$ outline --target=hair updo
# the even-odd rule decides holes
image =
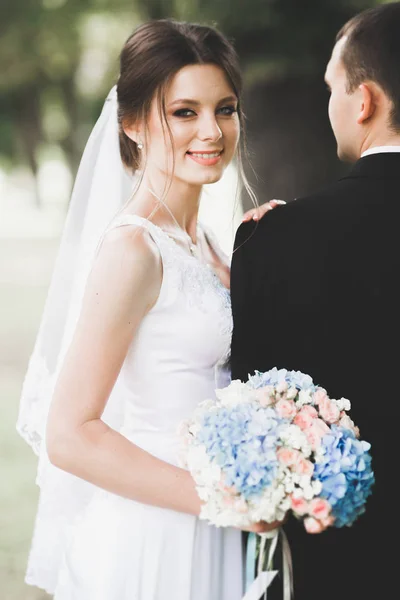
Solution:
[[[120,56],[120,74],[117,87],[120,151],[123,163],[132,170],[138,169],[140,162],[140,152],[136,143],[129,138],[123,130],[123,126],[137,121],[147,123],[153,98],[157,98],[160,111],[165,120],[165,107],[164,100],[166,88],[178,71],[187,65],[214,64],[223,70],[238,99],[238,112],[241,128],[243,128],[243,116],[240,109],[240,103],[242,88],[242,78],[237,55],[231,43],[215,28],[196,24],[165,19],[150,21],[138,27],[125,43]]]

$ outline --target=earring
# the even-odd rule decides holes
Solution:
[[[144,146],[143,145],[142,141],[139,141],[137,144],[138,149],[141,150],[142,150]]]

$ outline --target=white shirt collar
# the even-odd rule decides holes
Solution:
[[[367,150],[362,153],[361,158],[366,156],[369,155],[381,153],[387,153],[400,152],[400,145],[388,146],[390,145],[386,146],[380,146],[371,148]]]

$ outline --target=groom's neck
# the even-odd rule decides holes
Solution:
[[[372,135],[367,138],[361,146],[360,156],[366,151],[375,148],[379,147],[396,146],[400,147],[400,132],[385,131],[387,132],[380,132],[375,135]]]

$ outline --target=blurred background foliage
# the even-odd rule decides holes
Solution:
[[[247,113],[251,159],[260,179],[256,186],[261,196],[291,198],[325,182],[341,170],[335,158],[335,146],[327,118],[327,97],[323,82],[323,73],[337,31],[345,21],[358,11],[378,3],[374,0],[168,0],[15,0],[3,1],[0,6],[0,165],[6,171],[23,163],[36,175],[42,161],[52,154],[66,162],[73,176],[90,129],[98,114],[106,93],[116,80],[118,72],[118,54],[129,34],[142,20],[170,17],[216,25],[233,40],[242,62],[246,84],[245,109]],[[40,203],[40,194],[36,193],[36,201]]]

